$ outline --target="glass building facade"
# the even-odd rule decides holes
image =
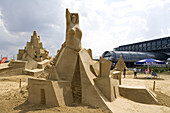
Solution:
[[[114,63],[116,63],[119,59],[121,54],[122,56],[122,57],[125,62],[127,66],[130,66],[134,64],[134,62],[144,59],[149,58],[161,60],[166,61],[169,56],[165,54],[161,53],[151,52],[139,52],[123,51],[105,51],[102,55],[102,57],[113,62]]]
[[[136,43],[126,45],[120,46],[116,48],[113,49],[116,51],[128,51],[143,52],[170,52],[170,37],[164,37],[166,38],[162,38],[153,40],[147,41]]]

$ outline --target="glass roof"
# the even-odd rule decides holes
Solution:
[[[103,53],[102,57],[108,59],[117,60],[121,57],[119,56],[122,55],[122,57],[124,60],[125,61],[135,61],[143,59],[150,58],[162,60],[167,59],[166,57],[167,56],[162,53],[150,52],[138,52],[124,51],[107,51]]]

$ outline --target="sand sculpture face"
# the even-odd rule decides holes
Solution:
[[[72,15],[72,23],[75,24],[76,24],[76,21],[77,19],[75,15]]]

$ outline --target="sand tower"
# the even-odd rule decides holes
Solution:
[[[28,61],[26,60],[32,59],[38,62],[40,62],[46,59],[50,59],[49,52],[44,48],[43,47],[42,42],[40,40],[40,36],[37,35],[36,31],[33,31],[33,36],[31,36],[31,41],[29,42],[27,42],[25,49],[19,49],[19,53],[17,55],[17,60],[23,60]]]
[[[14,75],[19,75],[26,74],[30,75],[37,76],[41,75],[44,70],[44,67],[49,64],[51,57],[50,58],[49,53],[44,47],[43,49],[42,42],[40,40],[40,36],[37,35],[37,34],[35,30],[33,33],[33,36],[31,36],[31,41],[29,42],[27,42],[26,47],[23,49],[19,49],[19,53],[17,55],[17,60],[11,60],[7,66],[7,69],[3,70],[3,73],[0,73],[0,74],[5,75],[3,74]]]

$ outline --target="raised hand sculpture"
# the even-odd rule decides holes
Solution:
[[[66,37],[65,46],[75,50],[78,51],[81,49],[81,42],[82,32],[79,27],[79,18],[78,13],[70,13],[68,9],[66,9]]]

